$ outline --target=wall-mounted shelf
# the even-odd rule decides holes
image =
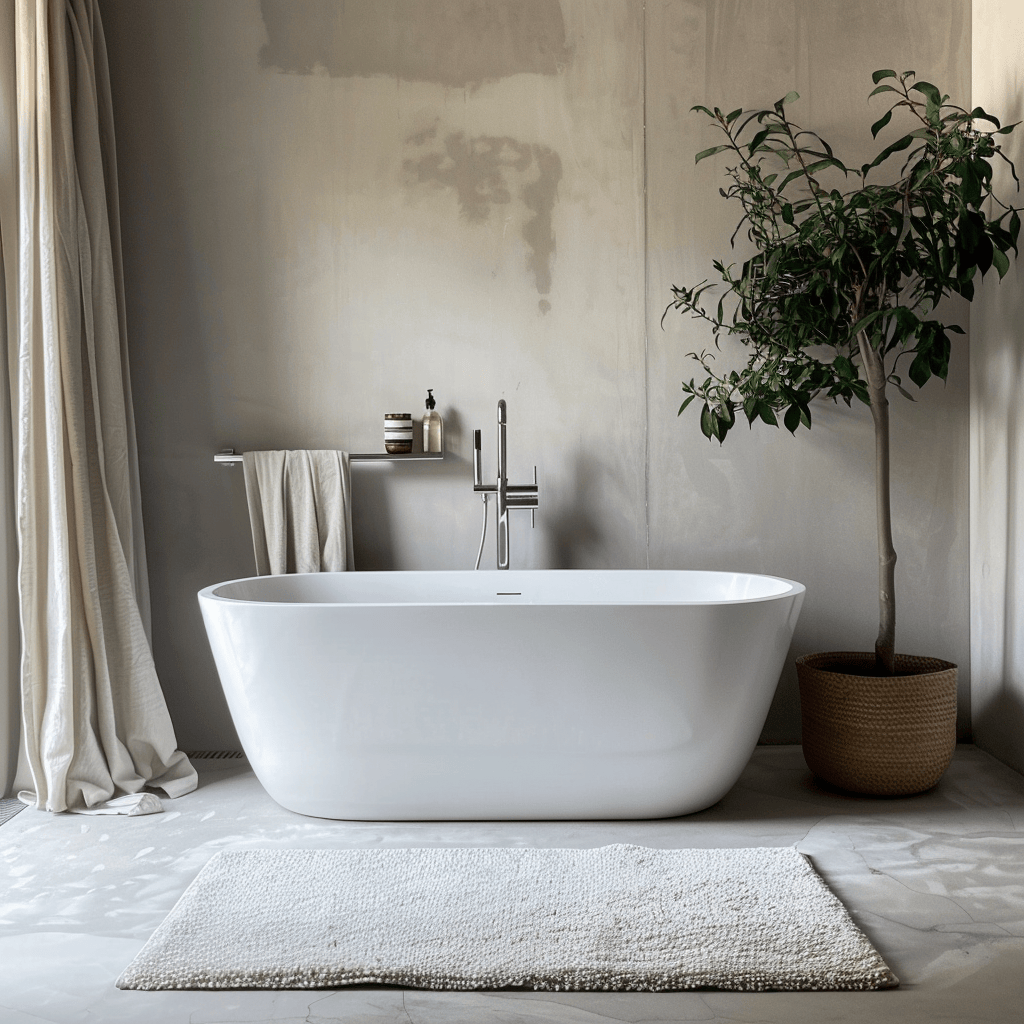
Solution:
[[[443,460],[444,452],[438,453],[415,452],[408,454],[369,453],[350,453],[349,462],[393,462],[416,461],[432,461]],[[233,448],[222,450],[214,455],[214,462],[222,464],[241,464],[243,460],[242,453],[236,453]]]

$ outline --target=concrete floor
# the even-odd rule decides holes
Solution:
[[[803,1024],[843,1021],[900,1022],[1024,1022],[1024,779],[973,747],[961,747],[941,784],[929,794],[907,800],[874,800],[837,794],[815,784],[796,747],[759,747],[740,781],[725,799],[705,812],[679,819],[621,822],[352,823],[307,818],[281,809],[267,796],[244,763],[200,762],[200,789],[166,805],[164,814],[135,818],[56,816],[28,809],[0,827],[0,1023],[13,1024],[126,1021],[150,1024],[212,1024],[262,1021],[363,1024],[504,1024],[704,1021]],[[261,847],[496,846],[588,847],[621,842],[660,847],[794,846],[806,853],[901,980],[900,989],[870,993],[538,993],[523,991],[456,993],[367,986],[329,991],[121,992],[113,984],[206,861],[218,850]]]

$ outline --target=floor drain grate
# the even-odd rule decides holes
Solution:
[[[186,751],[186,756],[190,759],[214,759],[218,760],[223,759],[244,759],[245,755],[242,751],[224,750],[206,750],[204,751]]]
[[[4,824],[25,808],[26,805],[16,798],[4,798],[0,800],[0,825]]]

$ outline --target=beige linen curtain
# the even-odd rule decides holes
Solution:
[[[14,277],[15,316],[6,337],[13,415],[14,491],[19,560],[17,573],[22,647],[20,673],[23,739],[37,807],[56,811],[110,808],[127,814],[145,805],[122,799],[150,784],[175,797],[196,788],[196,773],[177,744],[153,662],[148,635],[148,596],[125,328],[112,115],[104,40],[96,0],[3,0],[4,32],[13,31],[17,134],[13,168],[4,168],[2,187],[16,180],[16,223],[9,223],[11,202],[0,205],[6,291],[10,304]],[[0,89],[12,78],[5,67]]]
[[[0,342],[0,797],[9,795],[14,784],[20,733],[20,645],[17,588],[17,553],[14,496],[13,453],[7,342],[17,332],[16,243],[17,206],[16,161],[17,142],[14,56],[14,17],[13,0],[0,0],[0,169]]]

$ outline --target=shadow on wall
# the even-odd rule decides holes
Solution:
[[[601,506],[602,498],[601,482],[602,470],[598,461],[582,453],[576,453],[568,478],[570,482],[552,511],[545,511],[543,521],[550,547],[548,564],[552,568],[570,569],[575,568],[589,568],[595,565],[592,555],[601,556],[606,540],[590,510]]]
[[[559,0],[438,0],[427,5],[420,0],[374,0],[368,3],[346,4],[331,0],[261,0],[261,9],[268,40],[260,52],[261,67],[293,74],[326,74],[332,77],[394,77],[402,80],[430,82],[453,88],[478,88],[482,83],[521,73],[556,74],[571,59]]]
[[[1004,582],[1002,598],[1002,648],[994,662],[1002,669],[998,687],[981,711],[982,729],[1001,736],[1019,751],[1024,731],[1024,586],[1024,539],[1019,523],[1024,511],[1024,488],[1022,478],[1021,440],[1024,429],[1021,411],[1024,406],[1024,312],[1024,267],[1017,267],[1017,289],[1006,289],[998,294],[1002,325],[1003,343],[1006,347],[1007,393],[1004,399],[1007,418],[1005,427],[1006,453],[1004,493],[1006,502],[1005,509],[989,509],[985,518],[990,519],[1001,511],[1004,517],[1005,548],[1002,552],[990,551],[989,557],[1002,559]],[[1000,596],[994,593],[991,600],[997,605]],[[1016,767],[1021,766],[1019,753]]]
[[[462,449],[462,437],[465,430],[462,415],[454,406],[449,405],[443,409],[442,414],[444,437],[445,461],[460,458],[454,454]]]
[[[390,475],[386,467],[369,466],[356,468],[353,473],[352,498],[352,518],[355,566],[359,571],[394,570],[396,558],[393,543],[394,525],[389,496],[390,488],[387,479]]]
[[[1006,516],[1006,548],[1003,558],[1006,574],[1005,593],[1003,599],[1003,621],[1004,625],[1002,659],[1004,670],[1002,684],[995,699],[984,714],[992,720],[999,722],[1002,733],[1010,738],[1019,752],[1024,735],[1024,623],[1021,618],[1024,607],[1024,545],[1019,524],[1020,516],[1024,514],[1020,441],[1024,434],[1021,411],[1024,406],[1024,326],[1024,265],[1018,260],[1015,289],[999,290],[1003,310],[1007,344],[1012,354],[1011,392],[1008,403],[1008,420],[1005,433],[1007,439]],[[1018,89],[1007,122],[1012,123],[1022,120],[1021,94]]]
[[[393,505],[394,487],[392,470],[397,470],[407,481],[416,477],[429,478],[433,487],[442,481],[455,481],[460,493],[470,493],[472,488],[471,462],[459,455],[465,430],[463,418],[456,408],[450,405],[442,409],[445,454],[442,462],[411,462],[398,468],[379,464],[356,464],[352,470],[352,519],[355,568],[359,571],[393,571],[399,569],[400,556],[395,544],[398,526]],[[421,450],[420,440],[415,440],[413,450]]]
[[[4,733],[0,737],[0,798],[7,796],[9,789],[14,785],[17,766],[20,737],[20,690],[18,674],[8,674],[12,685],[0,688],[0,700],[4,700],[4,706],[0,710],[0,728],[4,728]]]
[[[197,197],[168,125],[181,123],[183,113],[172,85],[147,69],[160,66],[162,39],[137,31],[127,11],[147,17],[140,4],[105,21],[115,100],[131,93],[134,105],[117,114],[117,152],[121,191],[123,261],[127,302],[126,315],[152,611],[154,660],[179,743],[182,749],[237,746],[227,705],[219,685],[196,596],[201,587],[254,571],[251,540],[232,517],[222,514],[244,495],[240,471],[213,464],[212,453],[237,439],[222,436],[210,396],[219,393],[217,351],[226,325],[203,315],[206,310],[223,308],[216,274],[190,231],[190,205]],[[266,323],[270,318],[256,314],[253,322]]]
[[[978,430],[978,443],[972,445],[972,458],[978,459],[972,475],[973,500],[971,534],[979,546],[972,548],[971,591],[972,617],[972,726],[977,744],[1018,771],[1024,771],[1024,539],[1018,520],[1024,513],[1024,479],[1021,453],[1024,431],[1024,255],[1000,284],[990,270],[981,292],[980,315],[971,325],[971,336],[972,432]],[[1002,78],[999,111],[1005,124],[1019,123],[1024,113],[1024,93],[1020,72]],[[1022,199],[1004,168],[999,168],[1004,198],[1019,208]],[[1024,146],[1012,137],[1002,143],[1020,175]]]

